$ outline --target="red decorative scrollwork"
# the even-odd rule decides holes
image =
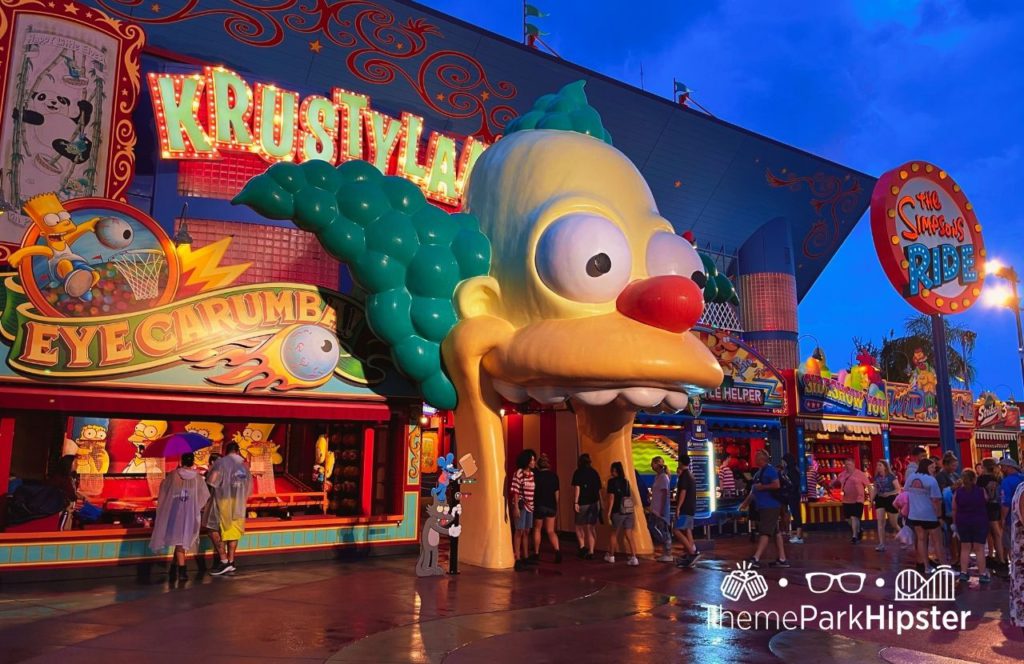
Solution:
[[[818,173],[812,176],[800,176],[783,171],[779,177],[766,168],[765,175],[768,185],[778,188],[784,187],[796,192],[805,186],[809,189],[812,197],[809,203],[819,217],[812,224],[802,243],[802,251],[805,257],[814,260],[831,255],[838,245],[841,239],[840,227],[842,223],[841,215],[849,214],[855,209],[862,190],[858,179],[848,176],[844,179],[834,175]]]
[[[346,64],[351,73],[368,84],[387,85],[398,79],[405,81],[429,108],[440,115],[455,119],[478,118],[478,126],[471,134],[492,142],[516,112],[508,103],[518,93],[510,81],[492,82],[480,62],[468,54],[449,49],[429,50],[431,38],[444,38],[439,28],[423,18],[408,18],[402,23],[389,8],[367,0],[316,0],[304,4],[298,0],[279,0],[272,2],[232,1],[233,6],[201,10],[199,0],[185,0],[180,7],[162,15],[146,16],[135,10],[150,0],[98,0],[99,4],[112,13],[138,23],[153,25],[173,24],[208,17],[222,17],[225,33],[234,40],[251,47],[267,48],[280,45],[288,32],[314,36],[347,51]]]

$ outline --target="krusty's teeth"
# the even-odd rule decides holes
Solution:
[[[666,399],[666,403],[670,410],[677,411],[685,409],[688,404],[688,395],[681,392],[668,392]]]
[[[619,394],[619,390],[610,389],[608,390],[597,390],[581,391],[574,394],[574,398],[589,406],[598,406],[605,405],[613,401]]]
[[[527,390],[529,396],[541,404],[555,404],[563,402],[568,397],[568,392],[565,388],[557,387],[537,386],[539,387],[532,387]]]
[[[654,388],[637,387],[623,389],[620,396],[631,406],[643,408],[651,408],[661,403],[666,397],[667,391],[662,389]]]
[[[496,379],[493,379],[493,385],[496,391],[505,399],[512,403],[523,403],[529,400],[530,396],[527,390],[520,386]]]

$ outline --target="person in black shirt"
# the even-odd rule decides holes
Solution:
[[[677,561],[677,566],[684,567],[690,567],[699,560],[700,554],[695,544],[693,533],[695,518],[697,492],[696,481],[690,469],[690,456],[684,453],[679,456],[678,462],[677,495],[675,534],[677,538],[684,546],[684,556]]]
[[[635,528],[635,504],[629,481],[625,479],[625,471],[621,462],[616,461],[611,464],[611,475],[607,483],[606,490],[608,494],[606,498],[608,517],[615,530],[609,541],[609,549],[604,558],[605,562],[614,563],[618,541],[620,537],[624,536],[629,555],[626,565],[638,567],[639,563],[636,555]]]
[[[557,475],[551,468],[550,461],[546,454],[542,453],[539,458],[535,475],[535,516],[533,532],[534,555],[539,559],[542,529],[546,534],[555,554],[555,562],[559,564],[562,560],[558,537],[555,531],[556,516],[559,499],[559,479]]]
[[[600,517],[600,502],[601,480],[596,470],[592,466],[592,462],[589,454],[583,454],[579,457],[577,470],[573,474],[572,482],[574,493],[575,526],[579,547],[578,554],[579,558],[593,559],[596,536],[596,526]]]

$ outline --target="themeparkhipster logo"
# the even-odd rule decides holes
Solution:
[[[925,608],[908,604],[883,603],[859,608],[852,605],[836,609],[804,604],[793,610],[734,610],[706,603],[708,627],[747,630],[783,629],[792,630],[816,629],[825,631],[876,630],[894,631],[899,635],[912,630],[964,630],[970,610],[945,609],[935,605]],[[913,569],[906,569],[897,574],[894,601],[901,603],[925,602],[938,603],[955,601],[956,573],[946,565],[939,567],[928,577]],[[723,597],[732,602],[746,600],[755,603],[769,594],[769,582],[748,563],[744,562],[726,576],[720,587]],[[817,596],[832,593],[857,595],[864,589],[868,575],[862,572],[808,572],[804,576],[809,591]],[[885,580],[881,576],[873,582],[877,588],[885,587]],[[782,577],[777,582],[781,589],[789,585],[788,578]]]

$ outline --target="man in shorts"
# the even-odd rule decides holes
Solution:
[[[589,454],[584,453],[579,457],[578,466],[572,477],[572,483],[574,494],[574,522],[579,546],[578,557],[582,559],[593,559],[596,539],[596,528],[601,516],[600,502],[601,480],[599,474],[592,468],[592,461]]]
[[[696,503],[696,484],[695,479],[690,469],[690,458],[685,452],[679,455],[679,462],[677,482],[677,517],[675,525],[675,534],[684,546],[684,554],[677,562],[678,567],[691,567],[700,559],[701,555],[696,547],[693,532]]]
[[[775,492],[781,488],[781,481],[778,472],[770,463],[769,453],[762,448],[756,453],[755,460],[759,469],[753,478],[751,492],[739,507],[741,511],[746,510],[752,501],[757,509],[759,522],[758,526],[759,536],[755,554],[746,561],[755,569],[761,568],[761,559],[770,541],[774,537],[778,558],[768,566],[786,568],[792,567],[786,558],[783,538],[779,525],[782,504],[777,498]]]

